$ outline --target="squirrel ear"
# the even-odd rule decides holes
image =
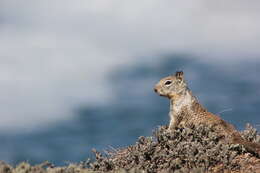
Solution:
[[[183,71],[177,71],[175,75],[177,79],[183,80],[184,79],[184,75]]]

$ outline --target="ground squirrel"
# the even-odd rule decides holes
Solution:
[[[234,126],[224,121],[220,117],[209,112],[199,103],[197,99],[192,93],[190,89],[188,88],[187,83],[184,78],[184,73],[181,71],[173,75],[164,78],[159,81],[155,86],[154,91],[160,95],[166,97],[170,99],[170,110],[169,114],[170,118],[169,130],[173,129],[176,127],[183,127],[193,125],[197,126],[203,124],[214,128],[219,135],[223,137],[223,140],[229,143],[234,144],[241,144],[245,146],[249,150],[260,156],[260,144],[255,143],[244,140]]]

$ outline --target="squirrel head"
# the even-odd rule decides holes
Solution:
[[[185,80],[184,79],[184,74],[182,71],[178,71],[173,75],[169,76],[162,79],[155,85],[154,91],[160,95],[160,96],[164,96],[169,98],[170,99],[176,99],[182,95],[188,88],[187,89],[187,84]]]

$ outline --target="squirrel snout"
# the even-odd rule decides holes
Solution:
[[[157,88],[154,88],[154,90],[157,94],[158,91]]]

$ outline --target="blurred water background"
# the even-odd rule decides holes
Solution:
[[[117,0],[106,2],[97,0],[81,1],[37,1],[30,0],[26,2],[2,0],[0,4],[0,116],[0,159],[12,164],[25,161],[35,164],[48,160],[58,165],[63,165],[67,162],[77,162],[93,157],[90,149],[95,148],[99,150],[122,147],[135,143],[139,136],[151,136],[153,130],[160,125],[168,124],[168,114],[169,104],[167,99],[157,96],[153,91],[154,84],[161,78],[174,73],[178,70],[183,70],[186,78],[193,92],[208,110],[219,115],[224,119],[232,123],[241,131],[248,122],[259,130],[260,122],[260,82],[259,78],[260,70],[260,25],[259,21],[260,13],[258,9],[260,2],[253,0],[250,4],[241,0],[211,2],[204,0],[193,2],[165,1],[132,1],[124,2]]]

